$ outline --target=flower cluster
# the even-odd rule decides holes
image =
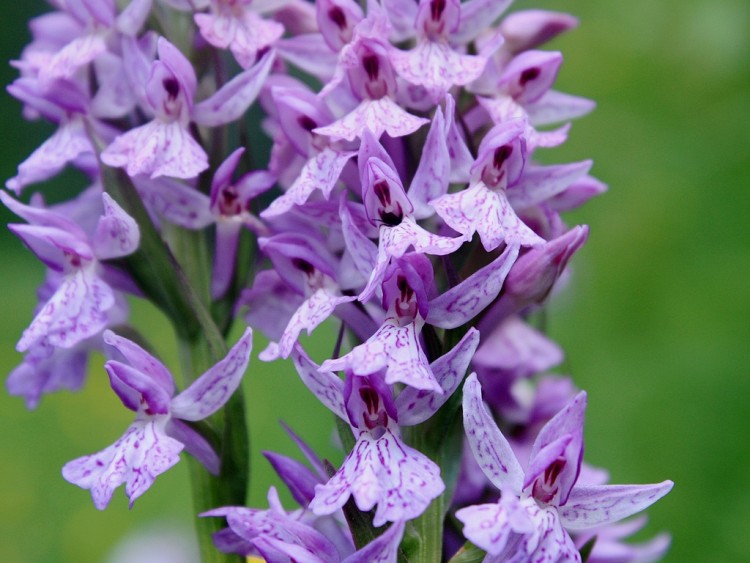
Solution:
[[[393,561],[416,550],[435,560],[476,548],[486,552],[485,561],[581,561],[640,561],[658,559],[669,546],[666,535],[639,546],[622,542],[642,521],[613,525],[647,507],[671,490],[671,481],[650,485],[608,485],[606,472],[582,463],[585,397],[568,378],[548,373],[562,361],[562,351],[532,324],[588,235],[587,226],[568,227],[560,216],[606,189],[589,174],[591,160],[542,166],[535,154],[566,142],[571,120],[591,111],[592,101],[552,90],[563,56],[538,47],[578,24],[571,15],[534,9],[505,15],[509,0],[339,0],[149,0],[113,1],[53,0],[54,11],[31,21],[32,41],[15,64],[22,75],[7,90],[23,103],[25,117],[53,121],[58,130],[24,161],[6,185],[17,197],[71,165],[88,176],[91,185],[71,201],[49,207],[37,193],[28,204],[2,192],[2,202],[27,223],[9,226],[48,268],[38,311],[16,347],[26,357],[8,378],[8,389],[35,408],[44,392],[82,386],[89,352],[103,350],[111,388],[136,419],[112,446],[64,465],[63,478],[91,492],[96,508],[104,508],[122,483],[131,504],[186,451],[221,481],[245,482],[243,452],[229,436],[245,425],[235,397],[250,359],[253,328],[271,342],[258,356],[262,362],[292,361],[305,386],[337,416],[346,456],[338,468],[320,459],[290,430],[310,466],[269,451],[268,458],[301,508],[287,512],[272,486],[267,510],[242,507],[244,494],[222,495],[227,505],[206,507],[200,521],[227,520],[212,540],[221,552],[263,556],[268,561]],[[183,390],[128,321],[127,294],[152,300],[173,322],[179,342],[201,361],[184,366]],[[333,356],[316,364],[299,339],[334,318],[341,332]],[[248,328],[227,352],[225,337],[236,322]]]

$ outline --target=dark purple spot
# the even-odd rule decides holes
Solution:
[[[441,17],[445,9],[446,5],[445,0],[432,0],[430,7],[431,19],[437,22]]]
[[[391,201],[390,193],[390,189],[387,181],[382,180],[375,183],[373,187],[375,194],[379,201],[381,205],[386,206],[390,205]]]
[[[163,80],[163,86],[167,93],[170,99],[174,99],[178,96],[179,92],[179,85],[178,81],[174,78],[167,78]]]
[[[519,79],[519,85],[524,86],[529,82],[536,79],[540,74],[541,70],[537,67],[533,67],[523,71]]]
[[[301,258],[293,258],[292,263],[294,267],[300,270],[307,275],[310,276],[315,273],[315,268],[312,264],[305,260]]]
[[[504,145],[495,149],[493,157],[493,165],[496,170],[499,170],[512,153],[513,149],[511,145]]]
[[[338,26],[341,31],[345,30],[347,25],[346,16],[342,9],[337,6],[333,6],[328,12],[328,17],[334,24]]]
[[[298,124],[305,130],[309,132],[316,128],[317,124],[313,119],[306,115],[300,115],[297,120]]]
[[[401,301],[409,301],[414,294],[414,290],[410,286],[408,282],[404,276],[399,275],[397,279],[397,286],[401,294]]]
[[[377,56],[373,54],[369,54],[364,56],[362,60],[362,65],[370,80],[375,81],[379,78],[379,60]]]

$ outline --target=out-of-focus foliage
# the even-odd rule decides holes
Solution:
[[[674,536],[668,561],[737,561],[750,559],[745,535],[750,516],[750,452],[745,435],[750,391],[750,237],[747,226],[750,204],[750,5],[744,0],[634,0],[626,3],[607,0],[517,0],[515,8],[542,7],[570,12],[581,18],[581,28],[552,43],[566,54],[557,88],[597,100],[598,110],[574,124],[570,142],[550,155],[558,162],[592,157],[595,175],[610,185],[610,192],[586,206],[569,221],[591,224],[590,240],[574,262],[575,281],[547,313],[548,329],[567,351],[566,368],[589,394],[586,460],[610,470],[613,482],[652,482],[668,478],[675,480],[675,491],[650,510],[649,534],[668,529]],[[185,465],[165,475],[129,512],[124,496],[118,493],[108,511],[98,513],[85,492],[62,481],[59,470],[66,461],[110,444],[130,418],[110,389],[100,362],[94,361],[86,389],[80,394],[62,393],[45,397],[35,413],[26,412],[21,399],[0,395],[0,561],[99,561],[126,534],[167,520],[188,526],[190,503]],[[246,384],[254,454],[251,502],[263,506],[267,484],[276,483],[259,451],[266,448],[297,455],[276,421],[283,419],[336,464],[341,459],[332,443],[332,416],[309,397],[288,365],[264,364],[253,357]],[[5,230],[0,235],[3,257],[0,338],[0,374],[6,375],[21,358],[12,348],[31,317],[42,269]],[[14,175],[16,165],[51,132],[43,124],[22,122],[18,103],[5,94],[0,100],[0,179]],[[0,37],[0,61],[15,58],[28,38],[24,21],[47,8],[38,1],[3,6],[4,33]],[[135,319],[162,336],[166,361],[176,364],[170,327],[155,311],[138,305]],[[45,190],[48,195],[83,181],[72,173]],[[335,335],[322,331],[315,339],[319,346],[332,346]],[[8,85],[16,71],[0,66],[0,82]],[[4,223],[12,217],[2,209]]]

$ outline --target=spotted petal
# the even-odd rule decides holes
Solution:
[[[386,523],[416,518],[424,511],[432,500],[442,493],[445,487],[440,477],[438,466],[422,454],[406,445],[387,428],[380,437],[376,438],[369,432],[363,432],[337,473],[324,485],[317,485],[315,497],[309,506],[312,511],[320,515],[331,514],[343,506],[351,495],[360,511],[368,511],[377,505],[373,523],[376,527]]]
[[[102,510],[109,504],[115,489],[124,483],[131,508],[134,501],[149,488],[157,476],[171,467],[179,461],[179,454],[183,447],[181,443],[167,436],[163,429],[163,421],[149,420],[136,420],[127,430],[124,435],[111,446],[96,454],[82,457],[67,463],[62,470],[63,476],[66,480],[82,488],[90,490],[95,507]]]
[[[400,137],[411,134],[429,121],[409,114],[390,98],[386,96],[376,100],[367,99],[362,101],[355,109],[330,125],[313,129],[314,133],[331,137],[335,140],[343,139],[351,142],[356,138],[361,138],[365,130],[370,130],[377,139],[385,132],[392,138]]]
[[[252,348],[252,329],[247,328],[242,336],[229,351],[225,358],[212,367],[203,374],[186,389],[172,400],[171,406],[173,416],[185,420],[194,421],[204,419],[215,412],[224,405],[238,387],[246,370],[249,361]]]

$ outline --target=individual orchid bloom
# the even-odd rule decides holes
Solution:
[[[464,426],[471,449],[484,474],[501,492],[500,502],[467,507],[457,511],[456,516],[464,525],[464,535],[489,554],[485,561],[533,560],[543,554],[550,561],[580,561],[580,556],[567,530],[580,530],[613,523],[644,510],[670,491],[673,485],[671,481],[648,485],[583,485],[577,482],[580,470],[583,450],[583,422],[587,395],[582,391],[541,429],[532,447],[528,465],[523,469],[508,441],[499,430],[483,403],[481,389],[476,374],[471,374],[465,383],[463,400]]]
[[[179,461],[179,454],[184,448],[202,462],[211,473],[219,474],[219,458],[205,439],[184,422],[202,420],[219,410],[227,401],[239,386],[248,364],[252,346],[252,331],[248,328],[223,359],[210,368],[181,393],[175,395],[175,385],[172,375],[160,361],[132,341],[108,331],[104,332],[104,341],[118,351],[126,361],[110,360],[105,365],[112,388],[126,407],[136,413],[136,418],[119,440],[100,452],[68,462],[62,469],[63,477],[68,481],[90,491],[95,507],[101,510],[108,505],[116,488],[123,484],[131,506],[153,483],[157,476],[167,470]]]
[[[240,117],[254,100],[270,70],[274,55],[270,52],[253,67],[238,75],[207,99],[194,105],[197,82],[195,71],[186,57],[162,36],[157,42],[158,60],[153,62],[145,87],[145,95],[148,106],[155,116],[153,120],[118,136],[101,154],[102,161],[109,166],[124,167],[128,175],[148,174],[152,179],[163,175],[175,178],[193,178],[208,167],[208,158],[204,150],[191,134],[188,127],[191,121],[208,126],[215,126],[228,123]]]
[[[211,190],[211,209],[216,221],[216,238],[214,258],[214,266],[211,287],[212,298],[222,297],[230,285],[234,268],[240,234],[243,225],[259,235],[268,234],[268,229],[250,210],[251,202],[254,198],[271,188],[275,182],[275,178],[266,171],[258,171],[247,173],[235,182],[232,181],[232,176],[245,149],[240,146],[218,168],[213,178]]]
[[[303,381],[322,402],[343,420],[353,427],[357,441],[339,469],[327,483],[315,487],[316,494],[309,507],[314,513],[321,515],[332,514],[341,508],[351,496],[360,510],[367,511],[376,507],[373,524],[378,527],[386,523],[412,519],[420,515],[434,498],[443,493],[444,485],[439,475],[439,467],[427,457],[402,442],[397,422],[398,416],[391,386],[387,385],[380,374],[357,376],[347,372],[345,383],[331,372],[323,371],[306,356],[298,345],[291,356]],[[424,409],[430,408],[426,401],[420,406]]]
[[[204,39],[210,44],[217,48],[230,50],[239,64],[244,69],[249,69],[257,61],[258,53],[264,51],[284,34],[284,26],[278,22],[269,20],[263,18],[251,0],[210,0],[210,13],[198,13],[194,15],[194,19]],[[273,3],[256,1],[255,4],[262,4],[273,9]]]
[[[300,172],[290,187],[278,198],[271,203],[260,215],[265,218],[277,216],[305,203],[315,190],[320,190],[324,198],[328,198],[338,181],[344,167],[356,153],[351,151],[344,150],[340,143],[313,132],[317,127],[333,122],[333,115],[317,96],[307,89],[274,87],[272,91],[280,126],[284,134],[296,151],[307,159]]]
[[[396,75],[390,61],[388,47],[377,38],[362,36],[344,47],[339,58],[339,67],[343,70],[326,86],[329,90],[346,76],[351,90],[360,103],[351,111],[333,123],[314,129],[313,132],[336,139],[343,139],[349,141],[359,138],[368,130],[378,139],[384,132],[393,138],[401,137],[413,133],[429,120],[408,114],[394,99],[397,91]],[[364,19],[360,26],[369,22]]]
[[[289,232],[258,240],[260,248],[271,260],[283,280],[305,299],[293,314],[277,344],[273,343],[259,355],[265,361],[288,357],[302,330],[306,330],[308,334],[333,313],[337,306],[356,300],[356,296],[343,296],[336,282],[335,259],[319,241]]]
[[[451,43],[451,36],[459,27],[462,6],[459,0],[420,0],[414,24],[416,30],[417,44],[415,48],[406,52],[394,49],[391,54],[392,63],[398,74],[408,82],[425,88],[435,104],[440,101],[453,86],[463,86],[477,79],[483,72],[488,53],[477,55],[467,55],[456,51]]]
[[[179,178],[193,178],[208,167],[208,159],[204,150],[188,131],[193,100],[197,86],[195,73],[190,63],[178,49],[164,38],[158,40],[159,60],[153,63],[146,87],[146,96],[156,118],[144,125],[135,128],[119,136],[101,154],[102,161],[109,166],[124,167],[128,175],[147,174],[154,178],[164,175]]]
[[[51,210],[22,204],[4,193],[0,193],[0,200],[13,212],[27,220],[29,224],[13,224],[8,226],[57,277],[57,286],[47,302],[38,311],[34,319],[17,344],[17,350],[23,352],[40,345],[65,348],[70,348],[102,331],[111,321],[110,313],[116,311],[116,293],[103,276],[104,270],[100,260],[123,257],[135,251],[139,243],[140,233],[137,225],[108,194],[102,194],[104,213],[100,216],[94,233],[91,237],[76,223],[64,215]]]
[[[452,253],[465,241],[465,237],[449,238],[433,234],[418,225],[413,214],[414,207],[405,192],[392,160],[378,143],[368,133],[360,148],[359,160],[362,195],[368,220],[374,226],[379,227],[379,240],[377,257],[367,284],[358,299],[367,302],[381,282],[390,258],[400,258],[411,247],[418,253],[437,255],[444,255]]]
[[[43,87],[50,88],[56,80],[72,78],[80,70],[107,50],[106,40],[115,22],[115,0],[104,0],[97,2],[88,2],[81,0],[67,0],[59,3],[61,10],[57,18],[43,17],[37,19],[36,25],[32,27],[34,42],[16,65],[28,72],[35,73]],[[61,33],[61,19],[68,19],[62,30],[76,29],[76,33],[72,35]]]
[[[494,127],[485,137],[480,145],[477,158],[471,170],[472,182],[467,189],[442,196],[430,202],[435,211],[450,227],[468,238],[477,232],[485,249],[490,252],[504,242],[509,245],[535,246],[545,242],[519,218],[508,200],[507,190],[519,181],[524,170],[527,154],[522,122],[510,121]]]
[[[94,148],[86,130],[86,117],[89,112],[89,99],[82,86],[78,83],[67,81],[57,81],[53,90],[43,89],[35,78],[21,77],[8,87],[8,92],[25,104],[28,110],[58,124],[55,133],[40,146],[23,162],[18,167],[18,174],[6,182],[6,187],[19,195],[26,186],[49,179],[62,170],[68,163],[72,163],[86,172],[94,174],[98,171]],[[89,119],[90,126],[103,138],[111,138],[115,135],[111,128],[95,119]]]
[[[428,292],[432,286],[433,272],[430,262],[424,255],[413,253],[394,260],[386,270],[383,283],[383,306],[387,314],[381,326],[368,340],[340,358],[327,360],[320,366],[323,371],[344,371],[357,375],[367,375],[383,371],[386,384],[402,383],[414,388],[443,393],[430,369],[429,362],[419,342],[419,337],[428,312]]]
[[[542,303],[549,295],[574,253],[583,246],[588,236],[588,226],[577,226],[556,238],[541,245],[529,248],[516,261],[508,274],[501,295],[479,322],[478,327],[483,334],[487,334],[501,321],[511,315],[519,312],[530,305]]]
[[[214,542],[221,551],[249,556],[259,555],[266,561],[272,562],[283,561],[306,561],[312,563],[396,563],[398,548],[404,532],[404,522],[393,523],[386,531],[364,547],[354,553],[342,554],[328,538],[315,528],[302,520],[299,513],[286,513],[274,487],[270,487],[268,496],[269,510],[262,510],[239,507],[224,507],[205,512],[201,516],[212,516],[225,517],[229,527],[214,535]]]

